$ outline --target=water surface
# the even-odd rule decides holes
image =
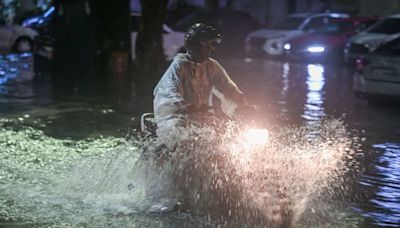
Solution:
[[[175,204],[177,196],[161,192],[162,188],[169,185],[159,185],[145,181],[133,191],[128,188],[138,171],[136,166],[143,144],[128,137],[131,127],[136,124],[131,118],[141,112],[140,107],[131,103],[139,98],[115,103],[101,95],[86,93],[79,88],[71,93],[59,93],[48,78],[43,77],[36,81],[24,80],[15,80],[23,69],[29,69],[29,56],[13,56],[1,58],[2,82],[0,86],[1,122],[1,160],[0,179],[1,183],[0,216],[2,221],[18,223],[62,227],[79,226],[120,227],[124,226],[177,227],[252,226],[252,223],[238,223],[232,219],[216,217],[211,207],[203,209],[201,214],[188,211],[161,213],[163,209]],[[269,154],[269,162],[260,163],[260,156],[249,157],[245,162],[248,172],[262,171],[287,170],[285,174],[279,174],[285,181],[275,181],[276,185],[284,186],[291,199],[290,204],[299,206],[295,210],[301,212],[294,227],[397,227],[400,222],[399,174],[398,170],[400,146],[400,109],[393,102],[382,100],[371,102],[355,96],[352,91],[351,72],[342,66],[301,63],[280,62],[265,60],[244,61],[240,59],[221,61],[228,71],[254,103],[258,104],[266,110],[265,119],[278,133],[289,127],[292,135],[297,135],[298,139],[287,145],[275,144],[278,152]],[[144,168],[140,176],[155,180],[168,178]],[[329,137],[315,141],[322,129],[329,129]],[[150,190],[137,188],[145,185],[153,187],[151,199],[143,196]],[[253,193],[255,188],[246,188],[243,182],[231,182]],[[309,195],[305,190],[300,195],[295,192],[301,186],[311,190]],[[267,214],[272,207],[255,207]],[[247,202],[255,199],[255,194],[246,194]],[[239,167],[238,160],[232,159],[232,167]],[[339,146],[343,139],[349,144],[343,148]],[[291,164],[292,169],[288,169],[287,162]],[[348,160],[341,158],[348,155]],[[273,178],[266,178],[267,183]],[[204,148],[203,152],[211,149]],[[260,220],[259,225],[265,224]]]

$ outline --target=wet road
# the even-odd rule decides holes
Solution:
[[[261,59],[234,59],[221,61],[234,80],[238,82],[240,88],[245,92],[252,103],[259,105],[266,110],[266,119],[273,125],[288,125],[318,122],[325,118],[342,118],[350,131],[359,137],[363,155],[358,158],[360,165],[358,176],[347,183],[348,192],[339,201],[362,219],[358,227],[398,227],[400,223],[400,106],[397,101],[382,99],[371,101],[353,94],[351,71],[339,65],[284,62]],[[46,135],[56,138],[79,139],[100,136],[123,137],[132,123],[130,119],[133,113],[142,112],[132,103],[136,99],[130,99],[117,105],[102,95],[90,94],[76,90],[69,93],[60,93],[54,89],[48,76],[42,76],[31,82],[32,70],[31,56],[3,56],[0,60],[0,110],[2,118],[23,120],[30,126],[43,130]]]
[[[363,172],[349,197],[354,210],[359,212],[366,218],[366,223],[361,227],[389,226],[397,228],[400,224],[400,175],[399,171],[400,163],[400,106],[397,100],[391,100],[384,98],[368,99],[355,95],[352,90],[352,76],[351,70],[339,65],[279,62],[261,60],[250,61],[245,67],[232,67],[232,71],[240,72],[238,76],[250,78],[251,84],[241,77],[240,80],[244,80],[243,84],[257,103],[264,104],[269,111],[268,115],[281,124],[318,121],[322,118],[331,117],[342,118],[350,129],[357,130],[358,134],[362,139],[362,152],[364,156],[361,160]]]

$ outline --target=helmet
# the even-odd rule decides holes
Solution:
[[[198,23],[193,25],[189,28],[185,34],[185,48],[191,50],[198,48],[201,45],[205,45],[211,41],[218,43],[222,42],[222,36],[218,33],[214,27],[202,23]]]

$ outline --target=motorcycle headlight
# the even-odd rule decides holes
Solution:
[[[268,130],[266,129],[257,129],[251,128],[246,131],[244,136],[245,136],[246,141],[251,145],[263,145],[267,143],[268,141]]]

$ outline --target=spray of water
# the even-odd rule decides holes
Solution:
[[[318,125],[307,125],[302,127],[282,128],[275,132],[267,146],[251,147],[245,143],[240,135],[242,129],[228,130],[223,136],[211,128],[200,128],[178,129],[181,144],[170,160],[169,166],[174,168],[175,185],[183,192],[184,204],[189,210],[215,214],[243,222],[260,224],[270,227],[289,227],[297,221],[305,210],[309,201],[334,185],[347,170],[348,159],[353,157],[352,142],[349,137],[342,122],[337,120],[331,120]],[[229,129],[233,126],[225,126]]]
[[[271,134],[270,142],[264,146],[252,147],[245,143],[240,135],[241,128],[230,123],[224,125],[225,132],[221,133],[221,125],[217,129],[194,126],[171,132],[171,137],[179,143],[173,152],[160,148],[160,139],[143,141],[111,138],[90,139],[82,141],[58,140],[46,136],[40,131],[30,128],[15,130],[7,129],[3,120],[1,131],[1,146],[8,149],[1,151],[0,188],[0,219],[5,220],[19,220],[35,224],[75,226],[92,225],[101,226],[144,225],[170,227],[166,224],[183,225],[188,224],[188,217],[182,218],[183,215],[200,215],[201,220],[190,217],[189,223],[205,227],[216,225],[207,218],[212,218],[225,222],[233,222],[239,226],[290,227],[299,220],[311,201],[338,184],[341,178],[348,170],[354,155],[353,141],[349,136],[342,122],[338,120],[329,120],[317,125],[276,129]],[[175,210],[182,211],[166,220],[158,217],[159,213]],[[161,150],[165,152],[160,155],[155,154]]]

